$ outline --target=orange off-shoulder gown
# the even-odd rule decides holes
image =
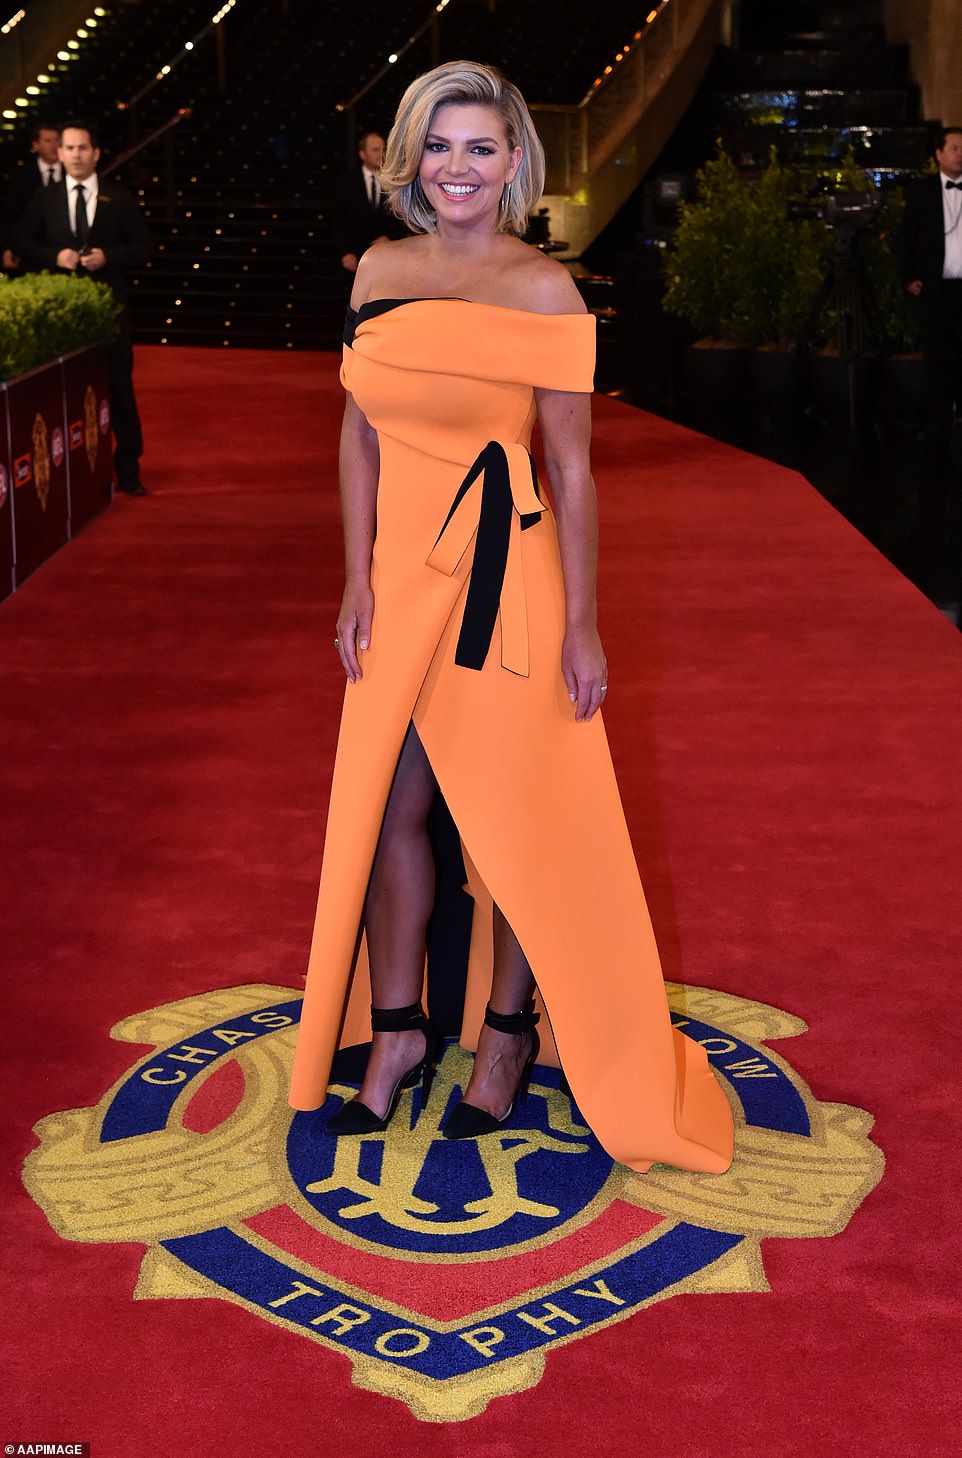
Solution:
[[[595,322],[590,315],[545,315],[454,299],[419,299],[365,304],[344,355],[341,379],[379,436],[380,466],[372,576],[376,612],[362,679],[346,688],[332,789],[316,920],[290,1094],[295,1109],[314,1109],[324,1102],[334,1051],[370,1039],[370,987],[360,923],[367,882],[397,759],[409,723],[414,723],[460,835],[474,909],[461,1043],[474,1050],[491,979],[491,901],[500,906],[532,966],[548,1025],[542,1058],[561,1062],[578,1107],[606,1151],[639,1172],[657,1161],[694,1171],[723,1172],[732,1161],[732,1112],[701,1047],[671,1027],[659,957],[626,826],[601,716],[577,724],[560,668],[564,623],[564,593],[556,526],[526,454],[535,415],[534,388],[591,392]]]

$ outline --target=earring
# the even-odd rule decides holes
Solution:
[[[500,207],[502,211],[506,211],[510,207],[512,182],[508,181],[505,186],[500,203]]]

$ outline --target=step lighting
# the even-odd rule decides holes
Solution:
[[[141,100],[153,86],[162,81],[171,73],[172,69],[184,59],[184,53],[192,52],[196,46],[209,32],[212,26],[220,24],[236,4],[238,0],[226,0],[203,29],[192,38],[186,41],[171,62],[161,67],[150,81],[126,102],[118,103],[119,109],[125,109]]]
[[[393,52],[388,55],[379,69],[350,100],[335,103],[334,110],[339,113],[343,113],[353,106],[381,77],[387,67],[396,64],[401,57],[406,54],[433,22],[429,17],[407,39],[399,52]],[[451,0],[438,0],[434,7],[435,14],[441,14]]]
[[[0,27],[0,33],[5,34],[9,34],[25,17],[26,13],[25,9],[21,8],[4,23]]]
[[[629,42],[625,43],[615,55],[612,63],[605,67],[601,74],[594,80],[585,100],[589,98],[594,91],[603,84],[604,80],[614,72],[616,66],[624,60],[630,52],[632,43],[640,41],[645,32],[637,29]],[[659,4],[648,12],[645,21],[645,27],[651,26],[671,0],[660,0]]]

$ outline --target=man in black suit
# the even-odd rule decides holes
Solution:
[[[362,134],[358,142],[359,167],[351,170],[341,181],[335,200],[334,225],[335,247],[350,286],[362,254],[379,238],[404,236],[404,230],[385,210],[377,175],[383,162],[385,142],[383,136],[373,130]]]
[[[95,133],[86,122],[66,123],[61,134],[59,155],[64,171],[64,182],[38,191],[14,234],[14,248],[32,270],[54,269],[89,277],[108,285],[122,308],[119,337],[108,347],[112,422],[116,445],[114,463],[119,489],[135,497],[147,494],[139,478],[139,460],[143,450],[140,420],[133,388],[133,355],[126,290],[126,275],[144,263],[152,251],[151,237],[133,194],[113,182],[101,188],[96,170],[100,154]]]
[[[14,230],[26,212],[35,194],[43,187],[59,183],[62,178],[62,165],[59,159],[59,129],[45,122],[38,122],[31,132],[31,151],[34,158],[14,170],[4,195],[0,219],[0,252],[3,269],[10,272],[18,269],[20,262],[11,245]]]
[[[946,127],[940,135],[935,153],[939,174],[922,178],[910,194],[896,240],[896,260],[902,284],[919,301],[922,351],[924,355],[929,416],[927,435],[934,441],[945,439],[952,422],[953,409],[962,409],[962,127]]]

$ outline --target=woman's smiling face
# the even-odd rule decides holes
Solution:
[[[522,157],[520,148],[510,149],[501,114],[494,108],[480,105],[451,103],[438,108],[431,120],[419,169],[419,178],[428,203],[435,211],[440,222],[473,223],[489,217],[496,221],[505,184],[515,176]]]

